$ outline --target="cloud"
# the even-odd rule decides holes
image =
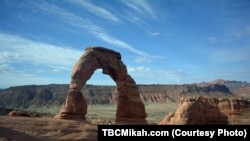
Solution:
[[[162,59],[166,58],[162,56],[152,55],[148,54],[142,51],[136,49],[130,45],[109,35],[107,34],[103,34],[98,32],[97,34],[96,32],[96,36],[103,40],[104,41],[115,46],[117,46],[128,50],[138,55],[135,59],[136,64],[137,63],[139,63],[143,62],[143,63],[147,62],[151,62],[157,59]]]
[[[152,79],[154,74],[152,69],[150,67],[144,66],[128,66],[127,68],[128,74],[136,81],[134,82],[144,84],[151,83],[157,81],[156,78]]]
[[[137,54],[138,55],[144,56],[148,56],[147,54],[141,51],[134,48],[130,45],[126,43],[111,36],[107,34],[98,32],[96,33],[95,33],[97,37],[98,37],[104,41],[105,41],[113,45],[117,46],[130,50],[132,52]]]
[[[71,12],[61,8],[55,5],[46,3],[41,4],[37,5],[39,8],[43,10],[57,15],[61,17],[65,23],[69,24],[72,26],[78,27],[82,29],[82,30],[86,30],[96,37],[102,40],[103,41],[115,46],[118,47],[126,49],[140,56],[142,56],[146,57],[151,60],[160,58],[164,58],[165,57],[151,55],[137,49],[127,43],[112,36],[107,33],[104,29],[99,26],[98,26],[89,20],[83,18]],[[145,5],[143,2],[142,3]]]
[[[150,5],[146,0],[123,0],[122,2],[129,7],[138,13],[145,16],[148,15],[152,18],[157,19],[157,18],[153,9]]]
[[[142,56],[138,56],[135,58],[135,62],[138,63],[145,62],[143,63],[148,62],[152,62],[152,58]]]
[[[82,52],[68,47],[64,47],[56,46],[40,42],[37,42],[20,37],[20,36],[1,33],[0,34],[0,65],[1,69],[6,70],[12,70],[12,72],[15,68],[14,65],[10,65],[12,64],[16,64],[23,65],[27,63],[28,64],[36,66],[43,66],[49,68],[53,70],[69,70],[73,67],[72,66],[82,54]]]
[[[151,68],[143,66],[138,66],[136,67],[129,67],[128,69],[128,73],[136,73],[140,74],[143,73],[148,72],[152,69]]]
[[[38,84],[61,83],[65,82],[68,83],[70,77],[66,78],[59,78],[60,82],[54,80],[57,76],[52,73],[59,73],[66,70],[68,74],[71,69],[72,69],[73,65],[79,58],[83,52],[69,47],[65,47],[57,46],[40,42],[36,42],[22,37],[17,35],[13,35],[2,33],[0,33],[0,70],[0,74],[1,80],[5,80],[0,83],[0,86],[5,87],[12,85]],[[139,66],[137,67],[129,67],[128,72],[132,74],[139,79],[144,79],[147,73],[149,77],[152,73],[151,68],[143,66]],[[111,79],[106,78],[102,80],[98,80],[98,83],[103,84],[110,84]],[[118,40],[116,44],[122,44],[119,46],[130,47],[123,43]],[[104,40],[109,40],[112,38],[108,37]],[[145,54],[138,52],[138,54],[145,55]],[[8,80],[6,76],[10,79],[13,81]],[[46,74],[46,77],[41,75]],[[53,78],[48,76],[53,75]],[[153,81],[154,77],[151,77]],[[90,81],[89,83],[95,83]],[[145,83],[142,80],[141,83]],[[145,58],[141,60],[148,59]],[[97,73],[96,75],[101,75]]]
[[[146,22],[144,20],[139,17],[140,16],[136,14],[135,15],[133,11],[129,10],[125,9],[127,10],[124,10],[124,15],[126,15],[121,18],[123,18],[127,21],[133,24],[134,25],[136,25],[141,28],[143,27],[141,26],[146,24]]]
[[[159,19],[157,18],[160,16],[155,13],[158,12],[158,9],[153,7],[153,4],[146,0],[124,0],[120,1],[125,5],[123,9],[121,10],[123,13],[121,18],[122,18],[134,25],[144,30],[148,28],[149,28],[154,31],[156,30],[154,29],[159,27],[151,26],[155,24],[151,24]],[[146,30],[147,34],[148,34],[151,36],[155,36],[160,35],[159,32],[150,32]]]
[[[22,37],[17,35],[13,35],[2,33],[0,33],[0,79],[1,77],[0,87],[7,87],[17,85],[39,84],[62,83],[69,83],[70,75],[66,75],[69,77],[65,77],[62,73],[66,72],[69,74],[75,62],[79,59],[83,52],[69,47],[65,47],[57,46],[40,42],[36,42]]]
[[[93,13],[93,14],[105,19],[112,20],[110,21],[118,22],[119,20],[116,15],[115,15],[107,10],[105,8],[94,5],[86,1],[76,0],[72,1],[68,1],[75,4],[78,4],[84,8],[86,8],[89,12]]]
[[[134,78],[137,83],[144,84],[157,84],[155,83],[162,84],[167,84],[165,83],[174,84],[180,84],[184,82],[184,81],[188,82],[191,80],[189,75],[184,71],[183,70],[171,69],[164,69],[162,70],[149,67],[145,66],[139,66],[133,67],[129,66],[128,69],[128,73]]]

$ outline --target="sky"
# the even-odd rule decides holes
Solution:
[[[85,49],[90,46],[99,46],[108,48],[116,51],[120,53],[122,57],[122,62],[126,65],[129,75],[135,80],[136,84],[186,84],[204,82],[208,82],[217,79],[244,81],[250,82],[250,1],[248,0],[59,0],[25,0],[21,1],[17,0],[0,0],[0,88],[7,88],[12,86],[29,85],[64,84],[69,84],[71,79],[71,72],[74,65],[84,53]],[[97,85],[116,85],[109,75],[102,74],[102,69],[97,69],[87,83]]]

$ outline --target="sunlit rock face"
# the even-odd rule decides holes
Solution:
[[[106,48],[100,47],[87,47],[85,52],[74,66],[71,75],[71,81],[65,104],[65,106],[55,118],[71,119],[75,119],[79,118],[84,120],[87,113],[87,103],[85,99],[82,95],[81,90],[85,85],[87,81],[91,78],[95,70],[100,68],[104,71],[101,72],[108,75],[115,81],[117,86],[118,96],[116,116],[116,120],[117,124],[145,124],[148,122],[144,119],[147,117],[144,105],[140,97],[137,86],[136,86],[135,82],[128,73],[126,67],[122,62],[120,53]]]
[[[175,113],[168,113],[163,120],[158,123],[161,125],[169,124],[194,125],[200,124],[204,125],[211,124],[217,125],[215,124],[228,124],[230,120],[234,118],[238,119],[243,118],[245,117],[246,113],[250,113],[250,103],[249,101],[233,98],[216,98],[200,96],[195,96],[197,97],[185,98],[181,98],[179,106],[176,111]]]

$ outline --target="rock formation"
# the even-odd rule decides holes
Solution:
[[[12,116],[19,116],[26,117],[30,117],[30,116],[27,112],[14,110],[12,111],[7,115]]]
[[[170,113],[159,123],[160,125],[171,124],[192,125],[203,124],[201,125],[211,124],[209,125],[214,124],[214,125],[219,124],[223,125],[228,124],[230,120],[235,119],[245,118],[248,116],[246,115],[250,113],[250,102],[245,100],[242,100],[234,98],[217,98],[198,96],[199,97],[186,98],[182,98],[180,101],[179,107],[177,109],[175,113]]]
[[[213,85],[203,86],[196,86],[192,84],[188,85],[187,84],[181,85],[166,84],[162,85],[156,84],[145,84],[141,85],[137,84],[138,91],[144,104],[147,102],[155,102],[159,103],[172,102],[179,102],[180,97],[195,96],[201,95],[205,96],[207,95],[215,97],[231,97],[235,96],[247,99],[250,93],[250,83],[246,83],[244,86],[231,92],[227,89],[222,85],[219,87],[214,87]],[[45,105],[48,106],[60,106],[64,104],[69,88],[69,84],[50,84],[48,85],[34,85],[16,86],[1,90],[0,91],[0,107],[8,107],[18,109],[23,108],[27,108],[31,106],[36,106],[41,107]],[[87,84],[83,87],[81,92],[89,105],[98,104],[117,104],[119,94],[116,86],[96,85]],[[237,85],[241,85],[241,83],[237,84]]]
[[[85,52],[78,61],[73,68],[71,75],[71,81],[65,104],[65,106],[55,118],[70,119],[85,119],[85,115],[87,114],[87,103],[80,90],[85,86],[86,82],[92,75],[96,69],[100,68],[104,71],[101,72],[108,75],[115,81],[117,86],[117,90],[119,94],[118,98],[116,116],[116,123],[121,124],[131,124],[129,123],[138,124],[145,124],[147,123],[145,119],[147,117],[144,105],[141,99],[136,85],[134,80],[128,75],[126,67],[121,60],[121,55],[117,52],[106,48],[100,47],[90,47],[86,48]]]
[[[41,115],[40,114],[35,112],[31,112],[20,110],[14,110],[10,111],[8,115],[10,116],[14,116],[29,117],[41,117]]]

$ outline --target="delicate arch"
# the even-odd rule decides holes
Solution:
[[[90,79],[93,74],[95,70],[100,68],[104,71],[101,73],[109,75],[116,83],[117,87],[118,94],[119,92],[118,103],[116,113],[116,123],[124,123],[128,124],[131,123],[135,124],[136,123],[141,124],[147,123],[145,119],[147,117],[144,105],[140,97],[137,86],[136,86],[135,82],[127,72],[126,66],[122,62],[120,53],[106,48],[100,47],[90,47],[85,49],[85,52],[74,66],[71,74],[71,78],[70,89],[67,95],[66,102],[65,106],[55,118],[62,118],[66,119],[79,118],[85,119],[85,115],[87,114],[87,104],[85,98],[81,95],[81,90],[89,79]]]

